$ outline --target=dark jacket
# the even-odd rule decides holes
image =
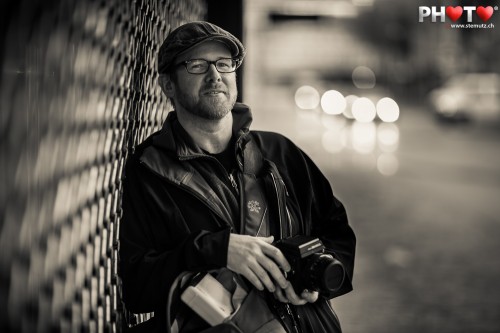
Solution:
[[[162,129],[144,141],[128,159],[126,164],[122,203],[123,213],[120,229],[120,274],[123,285],[123,298],[128,309],[135,313],[154,312],[157,319],[162,320],[169,288],[176,277],[183,271],[205,271],[226,266],[229,232],[238,232],[265,236],[281,229],[288,230],[283,236],[294,234],[310,234],[320,238],[329,252],[342,262],[348,275],[341,288],[329,297],[336,297],[352,290],[352,278],[355,249],[355,236],[348,223],[344,207],[333,195],[329,183],[309,157],[284,136],[274,133],[248,130],[251,120],[250,109],[238,103],[233,110],[233,136],[237,138],[235,146],[239,169],[237,176],[240,189],[249,189],[240,192],[241,221],[234,222],[230,212],[213,187],[212,180],[206,178],[207,171],[224,184],[231,185],[227,172],[217,160],[205,154],[189,140],[184,140],[175,130],[177,121],[175,112],[170,113]],[[263,232],[258,226],[263,219],[269,219],[269,229]],[[274,217],[279,215],[288,225],[277,226]],[[266,188],[263,179],[268,179],[270,174],[274,182]],[[286,202],[286,208],[279,202]]]

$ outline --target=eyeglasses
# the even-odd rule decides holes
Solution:
[[[215,61],[210,61],[203,59],[193,59],[186,61],[180,63],[175,66],[183,65],[186,69],[188,73],[195,74],[202,74],[207,73],[211,64],[214,64],[216,68],[219,73],[229,73],[233,72],[240,66],[241,62],[239,59],[226,58],[222,58]]]

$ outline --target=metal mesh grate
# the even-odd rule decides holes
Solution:
[[[159,44],[171,29],[184,22],[204,18],[207,6],[202,0],[164,1],[68,1],[20,1],[8,3],[9,17],[2,25],[8,28],[3,36],[4,48],[2,55],[0,145],[1,149],[2,181],[0,196],[0,332],[120,332],[123,319],[120,310],[119,283],[116,277],[122,168],[127,155],[136,145],[159,128],[171,107],[156,83],[156,54]]]

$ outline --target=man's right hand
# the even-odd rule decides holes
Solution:
[[[290,284],[283,275],[282,270],[286,272],[290,271],[290,265],[280,250],[276,247],[272,245],[273,240],[273,236],[267,237],[256,237],[230,233],[228,249],[227,268],[246,277],[258,290],[264,290],[266,287],[271,293],[276,291],[275,281],[282,289],[286,289]]]

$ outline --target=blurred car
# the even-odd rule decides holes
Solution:
[[[430,102],[439,120],[448,121],[467,121],[490,122],[496,122],[500,121],[500,75],[493,73],[462,73],[451,76],[442,86],[431,91],[429,95]]]

